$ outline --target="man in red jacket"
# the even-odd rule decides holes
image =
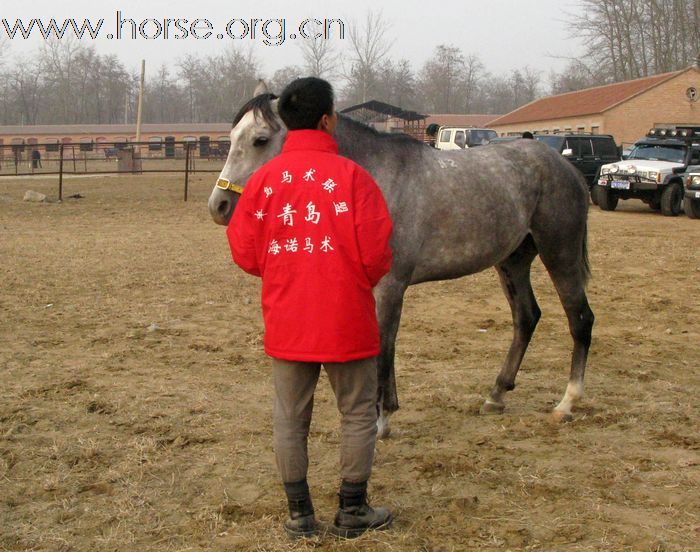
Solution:
[[[370,175],[353,161],[338,155],[338,146],[332,135],[337,122],[331,84],[313,77],[296,80],[286,87],[279,99],[279,114],[289,130],[280,154],[261,167],[247,182],[227,230],[234,261],[246,272],[262,277],[262,304],[265,329],[264,343],[266,352],[273,358],[273,377],[276,394],[274,408],[274,449],[288,500],[290,515],[284,526],[291,537],[311,536],[319,532],[307,482],[307,443],[315,389],[322,364],[333,388],[341,416],[341,470],[340,503],[331,532],[349,539],[369,529],[388,528],[393,518],[386,508],[371,508],[367,501],[367,482],[371,473],[375,445],[377,385],[376,362],[380,340],[372,289],[389,270],[392,258],[388,242],[393,228],[384,198]]]

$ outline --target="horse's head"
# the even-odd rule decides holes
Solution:
[[[277,113],[277,97],[267,91],[267,87],[261,82],[256,89],[254,97],[243,106],[235,117],[230,135],[231,142],[227,160],[208,201],[210,215],[217,224],[227,225],[237,204],[239,194],[252,174],[262,165],[280,152],[287,129]]]

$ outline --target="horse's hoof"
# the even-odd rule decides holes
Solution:
[[[574,419],[573,415],[569,412],[560,411],[555,409],[552,413],[552,420],[557,423],[568,423],[573,421]]]
[[[391,435],[391,429],[389,426],[385,426],[377,429],[377,440],[380,440],[385,439]]]
[[[480,414],[485,415],[491,415],[502,414],[505,409],[505,404],[501,403],[496,403],[487,399],[483,404],[480,410]]]
[[[384,439],[389,437],[391,433],[391,430],[389,422],[388,417],[380,416],[377,421],[377,434],[376,439],[379,440]]]

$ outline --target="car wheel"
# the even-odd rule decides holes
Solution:
[[[696,219],[700,218],[700,200],[695,200],[686,197],[683,201],[684,210],[687,216],[692,219]]]
[[[661,211],[664,216],[678,216],[681,212],[683,196],[683,189],[680,183],[676,182],[668,185],[663,191],[661,197]]]
[[[590,193],[590,197],[591,201],[594,205],[598,205],[597,192],[598,184],[600,177],[600,167],[596,171],[595,177],[589,187]]]
[[[614,211],[616,208],[619,200],[619,196],[606,187],[598,187],[597,198],[599,207],[605,211]]]
[[[659,199],[653,199],[648,203],[649,207],[653,210],[658,211],[661,209],[661,203]]]

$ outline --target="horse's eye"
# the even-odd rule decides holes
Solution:
[[[269,142],[269,138],[267,137],[259,137],[255,139],[254,144],[253,142],[254,147],[260,147],[264,146]]]

